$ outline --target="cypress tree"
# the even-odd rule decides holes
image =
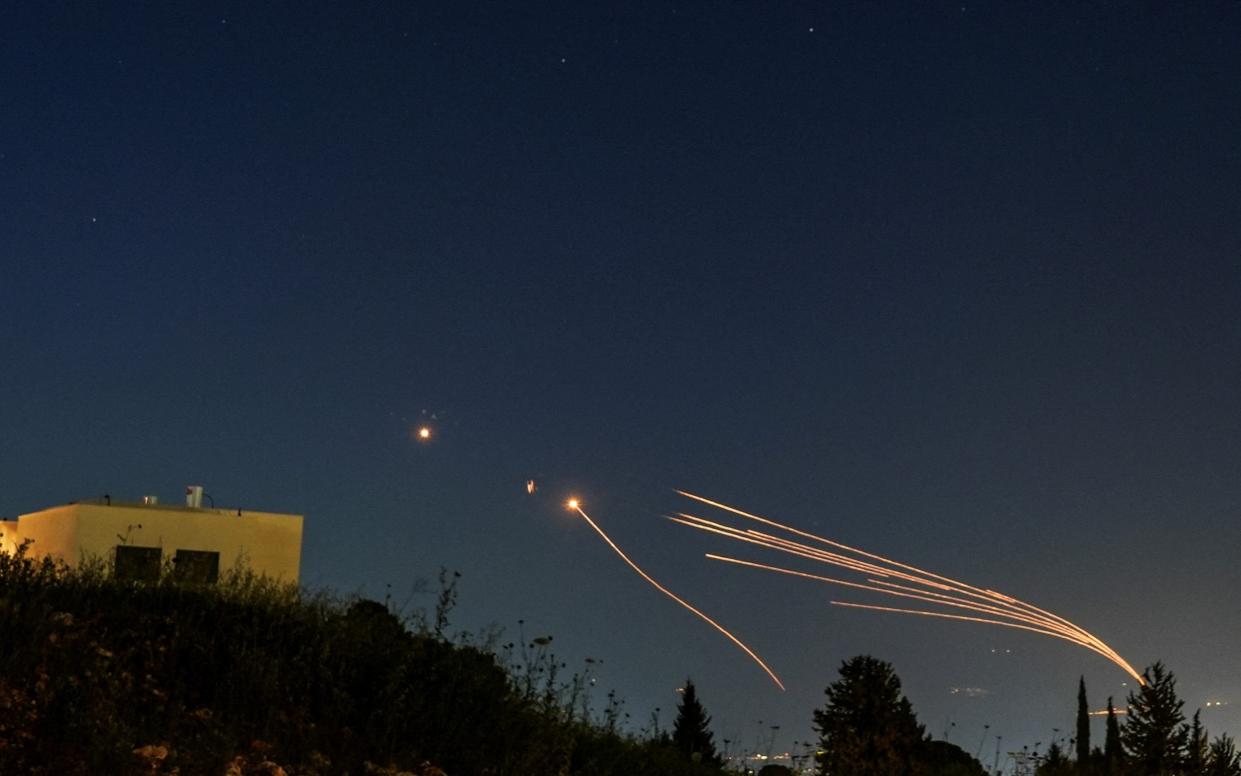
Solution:
[[[1086,692],[1084,681],[1084,675],[1079,681],[1078,703],[1076,725],[1076,754],[1079,770],[1085,770],[1090,760],[1090,723]]]
[[[722,762],[717,754],[709,726],[711,719],[697,698],[696,689],[691,681],[687,679],[674,725],[672,739],[674,746],[684,754],[688,759],[710,765],[719,766]]]
[[[1121,745],[1119,727],[1113,704],[1113,699],[1109,696],[1107,704],[1106,731],[1105,735],[1104,758],[1108,774],[1114,774],[1118,772],[1123,761],[1123,752]]]

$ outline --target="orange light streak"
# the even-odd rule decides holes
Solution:
[[[1083,647],[1112,661],[1116,662],[1108,652],[1092,644],[1064,635],[1025,625],[997,620],[929,611],[896,608],[854,603],[831,601],[833,605],[851,608],[866,609],[878,611],[934,617],[963,621],[975,622],[1019,629],[1065,640]],[[1125,671],[1141,682],[1143,681],[1136,672]]]
[[[567,504],[568,508],[578,513],[587,523],[629,567],[652,586],[709,624],[736,645],[761,667],[762,669],[781,690],[785,690],[785,686],[777,675],[753,650],[716,621],[666,588],[650,576],[625,554],[599,526],[585,513],[577,499],[572,499]]]
[[[812,560],[818,560],[862,572],[886,576],[883,570],[872,565],[838,556],[842,560],[829,560],[823,556],[832,554],[803,545],[752,532],[744,532],[729,526],[725,526],[678,512],[678,516],[666,516],[670,521],[708,532],[718,534],[744,542],[754,544]]]
[[[931,572],[813,534],[783,524],[689,492],[677,490],[678,494],[707,505],[867,559],[863,560],[823,550],[751,529],[745,530],[682,513],[670,518],[675,522],[737,540],[873,576],[899,579],[919,587],[912,587],[870,578],[867,585],[714,555],[710,558],[849,587],[917,600],[944,606],[995,615],[1003,620],[927,611],[834,602],[838,605],[986,623],[1025,630],[1069,641],[1107,658],[1143,685],[1146,681],[1113,649],[1094,635],[1064,618],[1013,597]]]
[[[1013,605],[1045,615],[1061,622],[1075,629],[1105,650],[1112,659],[1127,672],[1138,680],[1141,685],[1145,686],[1145,680],[1132,667],[1129,663],[1104,642],[1078,626],[1065,619],[1026,602],[1001,594],[995,594],[999,597],[1007,601]]]
[[[791,554],[816,560],[847,569],[893,576],[927,587],[961,593],[992,604],[996,603],[996,597],[942,584],[906,573],[847,558],[838,554],[815,549],[805,545],[751,530],[743,532],[735,528],[694,516],[677,513],[688,520],[670,518],[675,522]],[[1068,633],[1077,634],[1070,624],[1066,626],[1045,618],[1015,612],[1010,608],[1006,611],[987,605],[966,606],[967,602],[962,599],[924,591],[914,591],[960,603],[947,605],[993,613]],[[804,575],[824,581],[851,584],[812,575]],[[871,579],[876,584],[890,585],[899,588],[904,587]],[[1082,646],[1087,646],[1089,640],[1082,638]],[[1107,649],[1105,644],[1098,642],[1097,646]],[[1000,602],[1000,606],[1008,607],[1007,602]],[[773,567],[760,566],[772,570],[780,570]]]
[[[809,558],[852,570],[872,573],[885,571],[873,564],[854,561],[834,553],[826,553],[801,544],[753,531],[742,532],[738,529],[711,521],[679,513],[683,517],[696,522],[670,517],[672,521],[746,542],[771,548],[797,556]],[[1017,614],[1011,611],[1003,611],[999,607],[980,604],[971,605],[963,599],[915,589],[876,580],[867,580],[877,584],[889,586],[958,603],[948,605],[993,613],[1067,632],[1072,632],[1067,627],[1041,617]],[[921,585],[957,592],[994,603],[994,599],[920,578],[903,572],[888,570],[883,576],[893,576]],[[757,564],[734,561],[742,564],[806,577],[822,581],[847,585],[854,584],[838,580],[795,572],[785,569]],[[732,560],[721,556],[707,555],[715,560]],[[918,599],[934,603],[942,603],[924,598]],[[872,588],[863,588],[880,592],[889,592]]]
[[[847,587],[869,591],[988,614],[993,614],[1037,627],[1039,632],[1045,635],[1059,635],[1082,646],[1094,649],[1093,645],[1077,636],[1074,632],[1066,628],[1050,625],[1039,619],[1006,611],[1000,608],[976,603],[963,599],[918,591],[902,592],[869,584],[856,583],[775,566],[757,563],[708,553],[706,557],[711,559]],[[875,581],[867,580],[879,584],[887,584],[891,587],[901,587]]]
[[[835,601],[829,603],[837,606],[886,612],[924,616],[995,625],[1028,631],[1066,640],[1084,647],[1105,657],[1109,657],[1106,653],[1091,644],[1085,644],[1070,637],[1026,625],[999,620],[938,612]]]
[[[880,562],[892,567],[900,568],[928,578],[969,589],[986,596],[987,591],[947,577],[943,576],[875,554],[809,533],[710,499],[680,490],[676,490],[677,493],[686,497],[782,530]]]
[[[1074,629],[1043,617],[1025,614],[999,605],[977,603],[966,599],[919,590],[879,580],[867,580],[874,584],[907,591],[921,599],[930,602],[991,613],[1017,620],[1045,626],[1050,629],[1069,634],[1082,641],[1084,646],[1088,641]]]
[[[683,517],[705,525],[701,525],[671,516],[672,521],[746,542],[775,549],[793,555],[816,560],[847,569],[884,576],[891,576],[925,586],[962,593],[976,598],[994,603],[994,599],[927,580],[906,573],[883,568],[870,563],[856,561],[834,553],[829,553],[794,542],[754,531],[741,532],[735,528],[679,513]],[[918,590],[878,580],[867,580],[874,583],[952,600],[963,601],[954,597]],[[1042,618],[1030,617],[1051,627],[1063,627]],[[758,567],[774,570],[785,570],[759,564],[752,564]],[[730,560],[719,556],[707,555],[718,560]],[[812,578],[833,581],[826,578],[807,575]]]

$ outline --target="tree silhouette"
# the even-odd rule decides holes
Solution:
[[[827,705],[814,713],[815,728],[821,733],[818,775],[823,776],[888,776],[892,774],[922,775],[926,770],[921,760],[924,732],[918,723],[908,700],[902,695],[900,681],[888,663],[864,655],[845,660],[840,669],[840,679],[826,687]]]
[[[1036,776],[1068,776],[1076,771],[1070,763],[1066,754],[1058,742],[1053,742],[1042,762],[1036,768]]]
[[[1226,735],[1221,735],[1211,742],[1207,758],[1206,776],[1241,776],[1241,754],[1237,751],[1233,739]]]
[[[687,679],[679,706],[673,729],[672,740],[675,747],[691,760],[718,767],[722,762],[717,754],[709,727],[711,719],[697,698],[696,689],[691,681]]]
[[[1079,689],[1077,703],[1076,736],[1076,756],[1078,768],[1084,773],[1088,767],[1090,760],[1090,723],[1085,684],[1083,675],[1079,680]]]
[[[1184,724],[1183,703],[1176,695],[1174,675],[1157,661],[1142,674],[1147,683],[1128,695],[1128,714],[1126,722],[1121,731],[1121,737],[1132,772],[1141,776],[1158,776],[1172,772],[1182,764],[1186,752],[1188,729]]]
[[[959,747],[946,741],[937,740],[924,742],[921,748],[920,760],[925,767],[927,776],[988,776],[987,771],[978,760]]]
[[[1113,699],[1109,696],[1107,704],[1106,731],[1105,735],[1104,756],[1106,773],[1112,776],[1119,773],[1123,766],[1124,754],[1121,743],[1119,726],[1113,703]]]
[[[1200,710],[1195,712],[1192,721],[1187,742],[1187,749],[1184,764],[1184,776],[1202,776],[1205,770],[1208,758],[1208,736],[1200,721]]]

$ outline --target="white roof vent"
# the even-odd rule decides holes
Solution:
[[[186,506],[192,508],[202,508],[203,486],[199,485],[191,485],[186,487]]]
[[[142,498],[142,504],[149,506],[158,505],[158,497],[154,495],[144,495]]]

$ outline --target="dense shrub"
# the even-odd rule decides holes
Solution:
[[[0,773],[360,774],[443,773],[453,776],[661,774],[691,776],[714,771],[686,761],[664,743],[634,739],[588,719],[581,677],[557,678],[562,665],[540,644],[499,646],[444,638],[445,611],[456,595],[449,584],[434,619],[412,627],[375,602],[314,595],[241,573],[208,587],[179,584],[169,575],[146,585],[116,581],[103,564],[74,570],[19,554],[0,554]]]

